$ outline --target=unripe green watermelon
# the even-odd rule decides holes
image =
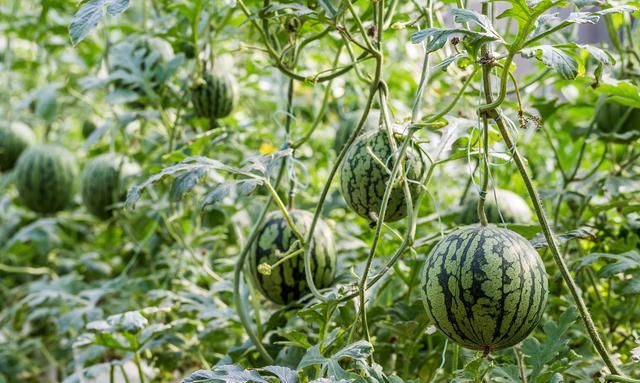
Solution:
[[[269,214],[259,231],[255,244],[252,249],[249,262],[251,274],[256,285],[265,297],[277,304],[288,304],[301,298],[310,292],[306,282],[305,274],[304,259],[302,254],[296,256],[271,269],[270,276],[259,272],[259,266],[264,263],[272,265],[290,250],[291,246],[297,239],[280,211],[276,211]],[[336,268],[336,256],[333,235],[329,228],[323,221],[319,219],[310,246],[311,264],[314,281],[318,288],[324,288],[330,286],[335,278]],[[293,210],[289,213],[297,229],[305,238],[313,220],[313,214],[300,210]]]
[[[45,144],[32,146],[21,155],[16,165],[16,182],[20,197],[24,204],[30,209],[39,213],[55,213],[65,208],[71,201],[75,192],[78,171],[75,158],[69,151],[62,147],[55,145]]]
[[[361,115],[359,112],[352,112],[346,116],[340,123],[335,135],[334,144],[334,150],[337,155],[340,152],[357,126]],[[380,121],[380,110],[371,110],[365,122],[365,125],[361,131],[361,134],[370,131],[377,129]]]
[[[448,338],[464,347],[487,353],[512,346],[520,342],[534,330],[542,318],[548,296],[548,282],[544,264],[535,249],[525,238],[510,230],[489,226],[472,225],[460,228],[442,239],[429,254],[421,274],[421,288],[424,305],[432,321]]]
[[[0,128],[0,172],[6,171],[12,169],[23,151],[29,146],[35,143],[35,136],[32,130],[26,125],[22,123],[15,122],[7,126]]]
[[[378,130],[359,137],[349,150],[341,169],[341,191],[346,202],[357,214],[374,222],[379,213],[387,183],[390,177],[389,172],[393,167],[393,158],[386,131]],[[413,201],[420,190],[418,183],[425,168],[424,159],[416,145],[411,143],[403,160],[403,169],[408,182]],[[391,222],[399,220],[406,216],[407,212],[406,201],[402,184],[398,182],[392,189],[388,203],[384,221]],[[403,142],[396,138],[399,149]]]
[[[237,93],[235,79],[229,74],[221,75],[210,73],[205,73],[202,78],[192,89],[192,100],[195,112],[198,117],[206,118],[214,120],[226,117],[230,114],[234,107],[237,97]]]
[[[640,108],[634,108],[614,102],[604,102],[596,113],[596,128],[606,135],[618,134],[620,135],[632,132],[638,133],[632,137],[632,139],[640,136]]]
[[[88,211],[99,218],[104,219],[109,218],[113,213],[114,204],[125,201],[126,193],[126,181],[128,177],[137,173],[137,166],[130,163],[124,158],[113,154],[106,154],[97,157],[88,162],[81,175],[81,193],[84,204]]]
[[[532,213],[528,205],[524,199],[517,194],[508,190],[496,189],[494,193],[493,189],[488,191],[485,202],[485,212],[489,223],[499,224],[503,222],[506,223],[515,223],[526,224],[532,222]],[[457,221],[458,222],[465,225],[479,222],[478,211],[479,196],[475,195],[467,200]],[[502,213],[502,220],[500,215]]]

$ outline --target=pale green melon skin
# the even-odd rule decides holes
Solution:
[[[521,196],[508,190],[500,189],[496,189],[487,191],[485,203],[485,212],[489,223],[499,224],[502,223],[509,223],[528,224],[533,221],[532,212],[527,203]],[[477,206],[479,202],[479,195],[474,195],[465,202],[463,209],[458,218],[457,222],[465,225],[477,223],[479,222]]]
[[[392,152],[386,132],[380,130],[367,133],[359,137],[350,148],[342,165],[340,178],[342,195],[350,208],[362,217],[374,222],[380,211],[386,187],[390,177],[388,171],[393,168]],[[410,194],[414,203],[420,188],[418,183],[426,167],[424,159],[415,145],[411,143],[403,160],[403,167],[406,177],[409,181]],[[404,191],[401,184],[397,184],[392,189],[388,202],[384,222],[395,222],[407,216],[407,206]],[[398,148],[403,144],[400,140],[396,139]],[[386,163],[386,168],[380,162]]]
[[[280,211],[269,213],[259,231],[258,236],[250,254],[249,261],[251,274],[255,285],[266,298],[277,304],[285,305],[298,300],[310,292],[305,276],[304,257],[300,254],[273,268],[270,275],[264,275],[258,272],[258,266],[263,263],[271,265],[280,259],[276,253],[286,254],[296,239],[297,239]],[[318,288],[330,287],[335,277],[336,271],[336,254],[333,234],[325,222],[319,219],[310,244],[311,266],[314,282]],[[293,210],[289,213],[298,231],[306,238],[313,219],[313,214],[300,210]]]
[[[62,210],[68,206],[72,200],[76,190],[78,171],[75,158],[68,150],[58,145],[45,144],[32,146],[21,155],[16,165],[16,185],[18,189],[20,198],[26,207],[35,212],[46,214],[52,214]]]
[[[548,295],[548,281],[544,264],[536,250],[525,238],[514,232],[491,225],[484,227],[474,225],[461,228],[446,236],[432,249],[421,272],[421,290],[423,302],[429,316],[438,329],[450,339],[466,348],[483,351],[487,353],[516,345],[528,336],[538,325],[543,315]]]

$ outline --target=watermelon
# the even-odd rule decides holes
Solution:
[[[6,171],[12,169],[23,151],[28,147],[35,143],[35,136],[32,130],[26,125],[22,123],[15,122],[7,126],[0,127],[0,172]]]
[[[361,135],[347,152],[345,160],[341,168],[341,188],[342,194],[349,207],[359,215],[375,223],[381,205],[386,187],[390,177],[389,172],[393,167],[392,153],[386,131],[378,130]],[[411,143],[404,158],[402,159],[405,176],[409,181],[410,192],[414,201],[420,189],[418,183],[426,167],[424,159],[416,145]],[[391,222],[405,218],[407,211],[406,201],[402,185],[399,181],[392,189],[388,203],[384,221]],[[402,144],[402,140],[396,138],[398,149]]]
[[[548,296],[548,282],[544,264],[535,249],[525,238],[514,232],[491,225],[485,227],[473,225],[460,228],[442,239],[431,251],[421,272],[421,289],[423,302],[429,316],[436,327],[450,339],[464,347],[487,353],[512,346],[520,342],[534,330],[542,318]]]
[[[234,107],[237,98],[236,83],[234,78],[227,74],[221,75],[206,72],[203,76],[192,89],[192,102],[194,107],[195,113],[198,117],[207,118],[211,120],[215,120],[229,116]]]
[[[532,213],[528,205],[524,199],[517,194],[510,191],[502,189],[496,189],[494,190],[488,190],[485,202],[485,211],[489,223],[499,224],[503,222],[506,223],[515,223],[526,224],[532,222]],[[457,220],[458,223],[467,225],[479,222],[478,211],[479,196],[477,194],[473,197],[468,199],[464,205],[461,213]]]
[[[97,217],[103,219],[109,218],[113,213],[114,204],[124,201],[126,194],[126,181],[131,176],[137,174],[138,170],[137,166],[130,163],[124,158],[113,154],[106,154],[97,157],[88,162],[81,175],[81,193],[83,202],[88,211]]]
[[[340,152],[357,126],[361,115],[359,112],[353,112],[346,115],[340,123],[335,135],[334,144],[334,150],[337,155]],[[372,131],[379,127],[380,120],[380,110],[371,110],[366,119],[362,132]]]
[[[49,214],[57,212],[65,208],[71,201],[75,193],[77,174],[76,160],[70,152],[61,146],[46,144],[32,146],[21,155],[16,164],[16,182],[20,197],[25,206],[36,212]]]
[[[275,303],[284,305],[298,300],[310,292],[305,277],[304,257],[301,253],[271,269],[270,275],[259,272],[259,266],[264,263],[272,265],[288,252],[297,239],[280,211],[269,213],[262,225],[250,254],[250,270],[254,283],[265,297]],[[310,252],[313,277],[318,288],[330,287],[335,277],[336,269],[336,255],[333,234],[329,228],[323,221],[319,220],[310,244]],[[313,220],[313,214],[300,210],[291,210],[289,213],[297,229],[305,238]]]
[[[629,142],[640,137],[640,108],[634,108],[614,102],[604,102],[597,112],[595,121],[597,129],[607,141],[612,141]]]

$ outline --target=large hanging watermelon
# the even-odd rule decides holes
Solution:
[[[268,215],[260,230],[254,246],[250,255],[250,268],[253,279],[256,285],[265,297],[278,304],[288,304],[299,299],[310,292],[306,282],[305,274],[304,259],[302,254],[297,255],[270,270],[270,275],[265,275],[259,271],[259,266],[264,263],[272,265],[288,252],[297,239],[280,211],[276,211]],[[328,226],[321,219],[317,224],[310,245],[311,264],[314,281],[318,288],[322,288],[330,286],[334,279],[336,271],[336,256],[333,235]],[[293,210],[289,213],[296,227],[301,234],[306,237],[313,219],[313,214],[300,210]]]
[[[71,201],[74,195],[78,171],[75,159],[71,153],[61,146],[46,144],[32,146],[21,155],[16,165],[16,181],[20,197],[24,204],[33,211],[41,213],[55,213],[65,208]]]
[[[508,190],[500,189],[488,191],[485,202],[485,211],[488,222],[498,224],[503,223],[518,223],[525,224],[532,222],[532,213],[528,205],[524,199],[517,194]],[[458,222],[464,224],[471,224],[479,222],[478,211],[479,196],[477,194],[467,200],[459,217]]]
[[[537,252],[525,238],[512,231],[491,226],[472,225],[461,228],[442,239],[429,254],[421,274],[421,287],[425,307],[434,324],[449,338],[464,347],[483,351],[487,353],[515,345],[524,339],[535,329],[542,317],[545,308],[548,292],[547,276],[544,265]]]
[[[390,178],[389,172],[393,167],[392,153],[386,131],[378,130],[361,136],[350,148],[341,169],[341,186],[342,194],[349,207],[361,216],[374,222],[379,213],[385,190]],[[402,161],[405,176],[409,182],[410,191],[414,200],[420,189],[418,183],[425,168],[424,160],[415,144],[411,143]],[[407,210],[406,201],[402,184],[398,183],[392,189],[388,203],[384,221],[391,222],[399,220],[406,216]],[[398,147],[402,146],[402,141],[396,138]]]
[[[27,125],[17,122],[15,122],[7,126],[0,127],[0,172],[6,171],[12,169],[22,152],[29,146],[35,143],[35,136],[32,130]]]

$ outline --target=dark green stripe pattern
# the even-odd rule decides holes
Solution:
[[[30,209],[39,213],[51,214],[59,211],[68,206],[74,196],[78,172],[75,159],[69,151],[60,146],[47,144],[33,146],[26,150],[20,157],[16,166],[16,183],[22,202]]]
[[[491,226],[484,227],[474,225],[461,228],[441,240],[430,253],[421,274],[421,288],[424,305],[432,321],[448,338],[466,348],[483,351],[487,353],[512,346],[520,342],[534,330],[542,318],[548,296],[548,282],[544,264],[537,252],[525,238],[512,231]]]
[[[277,304],[285,305],[298,300],[310,292],[305,277],[304,258],[302,254],[296,256],[271,269],[271,275],[265,275],[258,272],[258,266],[263,263],[272,265],[288,252],[293,244],[297,239],[280,211],[276,211],[269,214],[259,232],[255,243],[250,254],[250,270],[254,283],[265,297]],[[310,244],[311,265],[314,281],[318,288],[329,287],[334,281],[336,270],[336,255],[333,234],[324,221],[319,220]],[[300,210],[291,210],[289,213],[296,227],[301,234],[306,237],[313,219],[313,214]]]
[[[390,179],[390,171],[393,167],[392,153],[386,131],[379,130],[362,135],[350,148],[341,169],[341,188],[342,194],[349,207],[359,215],[373,222],[379,213],[386,187]],[[422,175],[426,166],[418,148],[412,143],[409,147],[403,160],[405,176],[409,183],[410,192],[414,201],[420,189],[418,182]],[[399,220],[405,217],[407,213],[406,199],[403,190],[402,184],[398,183],[392,189],[387,208],[384,221],[391,222]],[[402,146],[402,141],[396,138],[398,147]]]
[[[26,148],[35,143],[35,136],[32,130],[24,124],[16,122],[8,126],[0,128],[0,172],[4,172],[13,168],[19,157]]]
[[[81,193],[83,202],[88,211],[97,217],[103,219],[109,218],[112,214],[114,204],[121,201],[124,195],[121,185],[120,168],[122,159],[114,155],[106,154],[95,158],[88,162],[83,171],[81,177]]]
[[[494,191],[489,189],[485,203],[485,212],[487,216],[488,222],[496,224],[505,223],[517,223],[526,224],[532,222],[532,214],[531,210],[524,199],[515,193],[508,190],[500,189]],[[477,194],[467,200],[459,217],[457,222],[466,225],[477,223],[479,222],[478,211],[479,196]]]
[[[199,117],[206,118],[213,120],[226,117],[231,114],[237,99],[237,95],[235,79],[228,74],[222,75],[206,73],[202,76],[202,81],[192,89],[192,101],[196,115]]]

